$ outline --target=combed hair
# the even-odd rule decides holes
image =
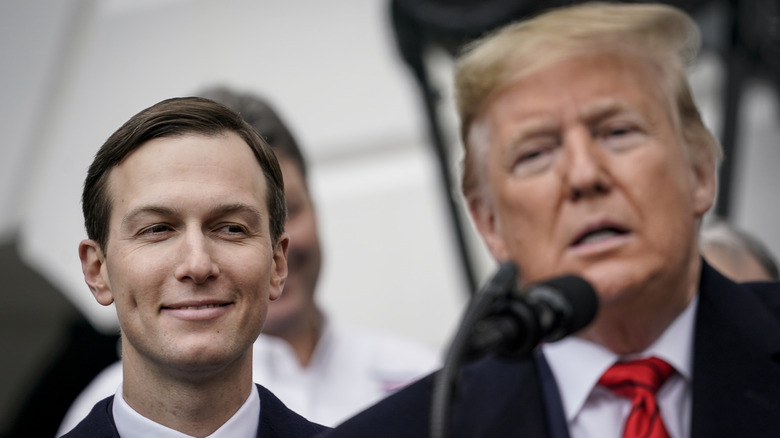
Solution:
[[[122,163],[124,159],[147,142],[156,138],[173,137],[191,134],[214,136],[233,131],[245,141],[254,154],[265,177],[267,188],[266,200],[269,214],[269,231],[275,244],[284,231],[286,216],[283,179],[277,159],[270,147],[254,128],[228,107],[208,99],[197,97],[182,97],[164,100],[137,113],[108,138],[98,151],[88,170],[82,195],[82,208],[88,237],[98,243],[102,251],[106,254],[110,217],[112,206],[108,181],[111,170]]]
[[[456,102],[461,124],[461,139],[465,148],[462,189],[467,194],[476,188],[478,181],[475,145],[470,141],[471,128],[489,100],[510,83],[563,60],[590,54],[614,53],[633,57],[659,70],[659,83],[672,103],[672,116],[686,144],[687,152],[693,161],[711,160],[715,166],[722,156],[721,146],[704,125],[691,93],[685,70],[697,56],[700,46],[700,36],[697,26],[687,14],[672,6],[657,4],[618,4],[594,2],[552,10],[527,20],[510,24],[491,33],[467,46],[456,64],[455,83]]]

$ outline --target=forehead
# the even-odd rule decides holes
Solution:
[[[558,62],[528,75],[510,81],[487,100],[478,123],[491,119],[525,119],[537,117],[551,117],[567,119],[587,117],[597,113],[630,107],[639,111],[669,113],[670,107],[668,98],[661,86],[658,75],[651,66],[635,57],[616,53],[597,53],[579,56]]]
[[[190,134],[152,139],[129,154],[109,175],[109,192],[117,208],[143,202],[178,203],[213,201],[240,203],[252,202],[265,209],[266,184],[263,172],[250,147],[243,139],[232,131],[216,135]]]

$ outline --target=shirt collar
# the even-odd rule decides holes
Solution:
[[[143,438],[151,436],[162,438],[191,438],[190,436],[157,423],[143,416],[133,409],[123,398],[121,384],[114,397],[112,412],[119,436],[126,438]],[[252,384],[252,389],[247,399],[239,409],[231,418],[207,438],[217,438],[256,437],[260,419],[260,397],[256,386]]]
[[[571,421],[578,415],[590,393],[603,373],[614,363],[621,358],[600,345],[577,337],[569,337],[557,342],[543,344],[542,348],[546,359],[556,380],[567,421]],[[673,366],[681,376],[690,382],[692,372],[692,339],[696,309],[698,302],[697,293],[686,308],[648,349],[632,358],[654,356],[663,359]]]

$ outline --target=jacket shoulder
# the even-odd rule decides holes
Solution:
[[[302,438],[313,437],[320,433],[330,429],[322,425],[308,421],[308,420],[290,409],[270,391],[261,385],[256,384],[261,402],[260,422],[258,433],[258,437],[269,438],[267,437]]]
[[[76,426],[61,438],[119,438],[114,421],[112,412],[113,400],[114,396],[112,395],[96,403],[88,415]]]
[[[780,319],[780,282],[757,282],[753,283],[745,283],[741,286],[752,291],[766,307],[776,318]]]

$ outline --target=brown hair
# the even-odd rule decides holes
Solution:
[[[97,153],[88,171],[82,196],[82,206],[86,230],[89,238],[96,241],[105,254],[108,237],[108,227],[112,206],[112,201],[108,187],[108,178],[111,170],[147,141],[157,138],[172,137],[189,134],[218,135],[225,132],[233,132],[240,136],[252,150],[264,174],[267,185],[267,203],[269,214],[269,225],[272,242],[277,242],[284,230],[286,215],[283,180],[278,162],[270,147],[251,125],[247,123],[236,113],[225,106],[208,99],[196,97],[185,97],[164,100],[136,114],[106,140]]]

